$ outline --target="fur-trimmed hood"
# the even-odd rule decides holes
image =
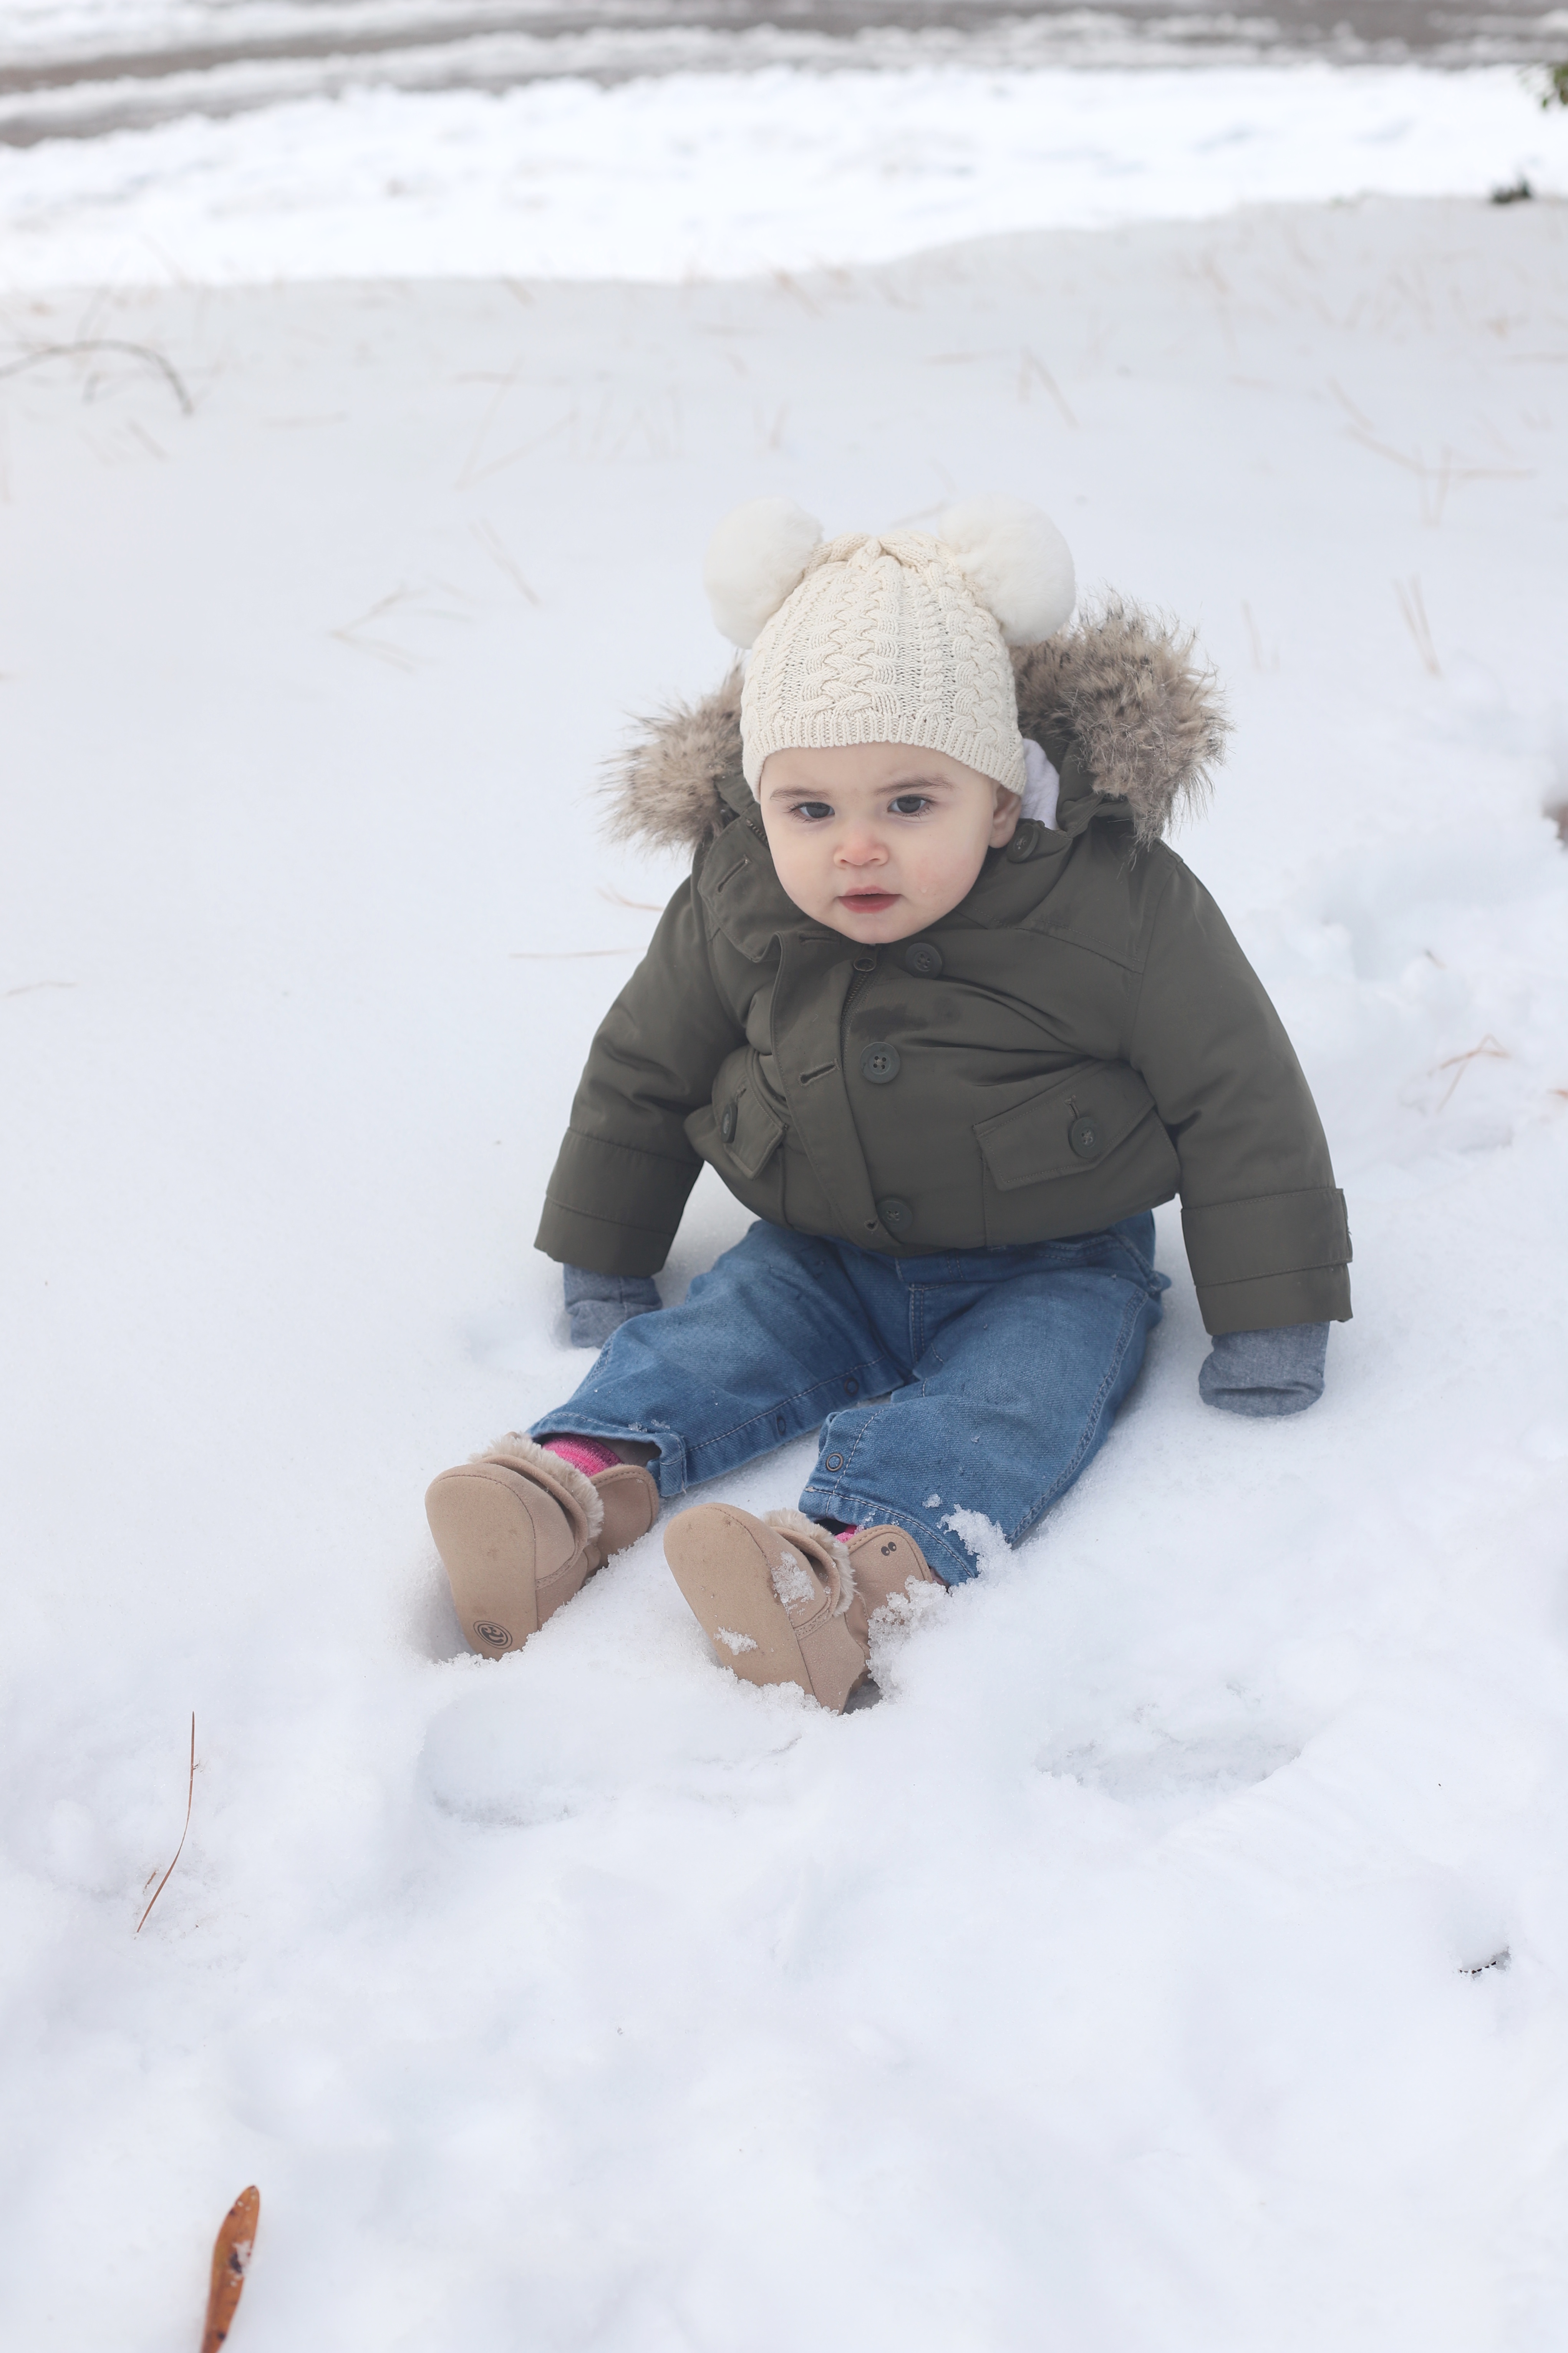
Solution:
[[[1075,751],[1089,800],[1083,821],[1102,808],[1131,816],[1140,843],[1161,838],[1182,810],[1201,802],[1223,754],[1230,725],[1214,674],[1199,658],[1192,634],[1111,596],[1068,631],[1014,653],[1021,732],[1044,745],[1060,768]],[[641,724],[631,744],[610,763],[605,786],[610,836],[695,851],[730,814],[752,804],[742,777],[741,707],[742,668],[737,662],[719,688],[692,704],[677,704]]]

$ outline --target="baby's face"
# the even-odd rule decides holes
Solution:
[[[1010,841],[1018,821],[1020,798],[972,768],[941,753],[897,745],[876,744],[820,750],[784,750],[769,755],[759,777],[757,797],[777,876],[785,892],[805,914],[853,940],[868,944],[898,942],[937,922],[968,895],[988,850]]]

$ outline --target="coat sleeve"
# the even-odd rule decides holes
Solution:
[[[683,1132],[687,1115],[709,1101],[721,1062],[743,1039],[743,1029],[715,983],[695,875],[671,899],[642,962],[598,1029],[574,1099],[568,1129],[549,1182],[536,1247],[557,1261],[607,1274],[651,1275],[663,1265],[702,1161]]]
[[[1128,1059],[1144,1078],[1178,1153],[1185,1246],[1206,1328],[1211,1335],[1349,1319],[1351,1244],[1342,1193],[1336,1187],[1326,1139],[1310,1092],[1282,1023],[1214,901],[1177,860],[1154,916],[1152,944],[1134,1014]]]

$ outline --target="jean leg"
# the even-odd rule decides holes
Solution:
[[[836,1245],[760,1222],[692,1285],[683,1304],[638,1316],[617,1328],[572,1398],[532,1425],[535,1439],[563,1433],[657,1444],[658,1458],[650,1466],[665,1499],[737,1467],[793,1438],[816,1430],[827,1414],[851,1398],[888,1390],[910,1369],[887,1356]]]
[[[1139,1369],[1165,1285],[1142,1251],[1123,1247],[1113,1231],[1081,1241],[1040,1246],[1030,1267],[995,1281],[920,1284],[918,1265],[909,1266],[911,1324],[919,1347],[912,1377],[882,1403],[836,1413],[824,1430],[816,1469],[800,1502],[806,1513],[861,1524],[886,1520],[910,1530],[937,1574],[952,1583],[973,1577],[986,1522],[1011,1544],[1018,1542],[1093,1459]]]

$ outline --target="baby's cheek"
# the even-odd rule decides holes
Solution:
[[[918,872],[910,877],[917,894],[928,912],[927,920],[933,920],[960,903],[976,881],[983,862],[983,853],[977,855],[967,840],[956,844],[947,843],[922,858]]]
[[[803,912],[815,916],[820,915],[824,899],[824,892],[819,860],[795,853],[795,846],[774,843],[770,836],[770,847],[773,850],[775,874],[787,897]]]

